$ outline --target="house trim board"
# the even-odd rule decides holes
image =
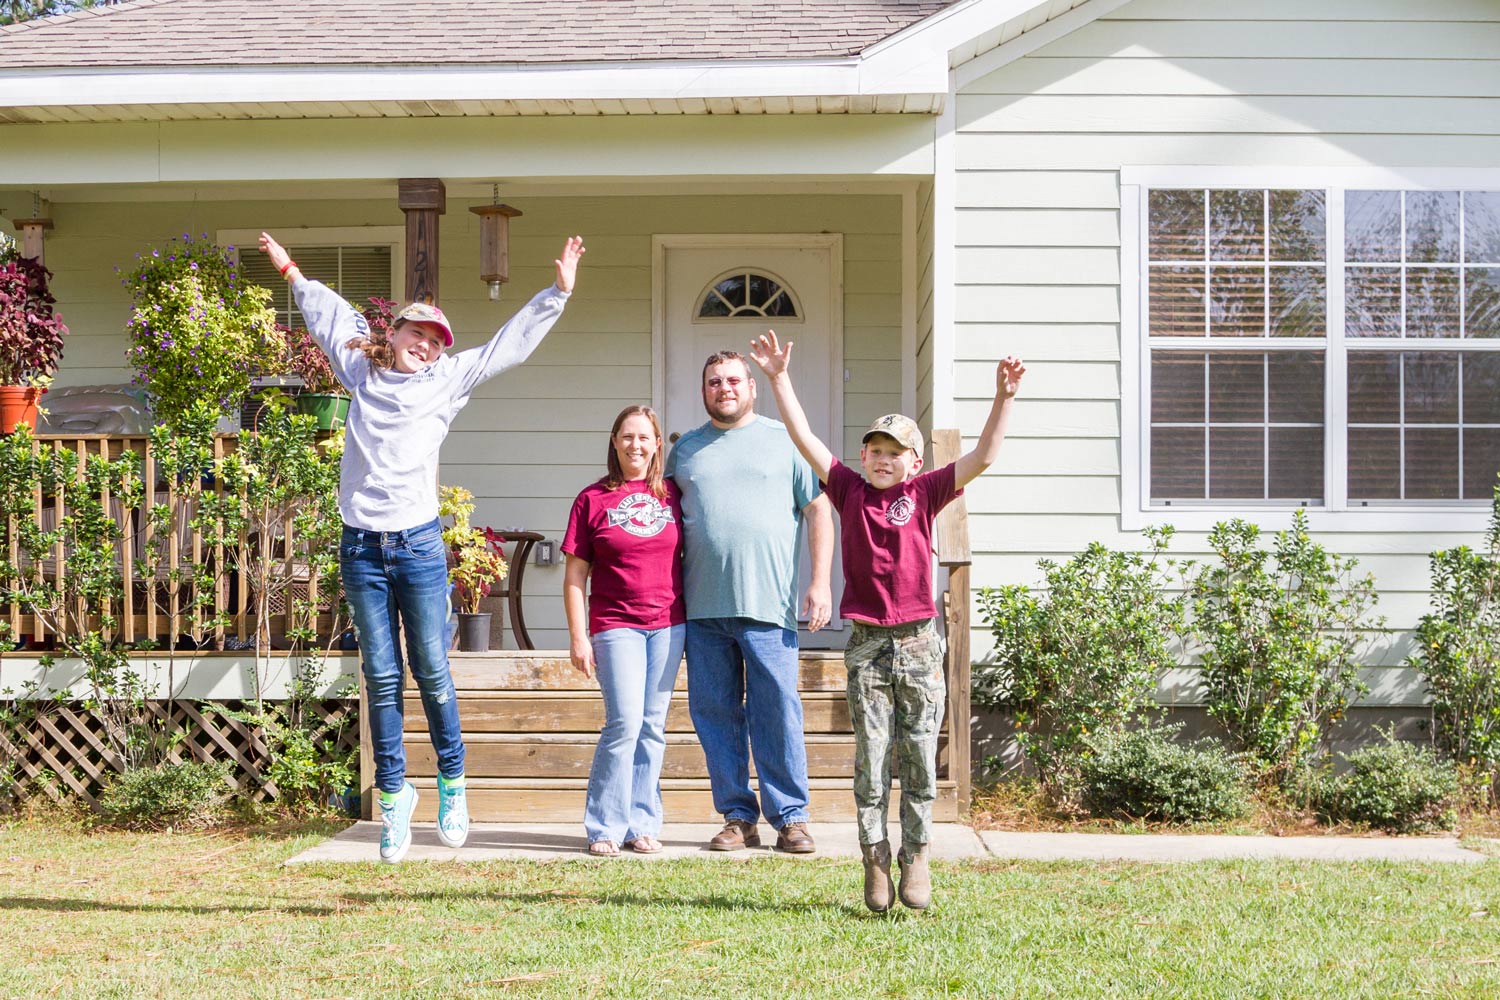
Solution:
[[[1102,17],[1133,0],[1089,0],[1079,6],[1034,28],[1007,42],[981,53],[955,67],[958,90],[963,90],[978,80]]]
[[[956,382],[955,366],[956,252],[957,216],[956,103],[953,99],[955,81],[949,73],[949,99],[935,122],[933,178],[932,343],[932,429],[957,427]]]

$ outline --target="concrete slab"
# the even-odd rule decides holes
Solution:
[[[1462,848],[1455,837],[1306,837],[1049,833],[983,831],[978,833],[991,857],[1021,860],[1115,860],[1164,863],[1232,859],[1287,859],[1340,862],[1362,861],[1471,863],[1487,860],[1483,854]]]
[[[581,824],[473,824],[466,846],[456,849],[441,845],[432,824],[417,824],[406,861],[575,860],[588,858]],[[851,823],[815,823],[809,826],[819,848],[815,855],[789,855],[774,851],[775,831],[767,825],[761,825],[762,847],[735,852],[710,852],[706,842],[721,829],[717,824],[668,824],[658,839],[664,844],[661,854],[640,855],[624,850],[619,859],[652,861],[675,858],[711,858],[733,860],[774,857],[793,862],[810,858],[859,858],[857,827]],[[380,824],[362,820],[330,839],[291,858],[286,864],[318,862],[377,862]],[[985,849],[978,835],[967,826],[949,823],[935,825],[931,851],[934,859],[953,860],[984,856]]]

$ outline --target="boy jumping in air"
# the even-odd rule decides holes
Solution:
[[[936,796],[936,752],[945,699],[942,641],[936,630],[931,568],[931,533],[935,516],[997,458],[1014,398],[1026,368],[1012,355],[998,363],[994,403],[975,447],[951,464],[921,475],[923,439],[915,420],[896,413],[878,418],[864,436],[860,455],[864,478],[841,463],[813,433],[794,391],[789,371],[792,342],[781,347],[773,331],[752,342],[751,356],[766,374],[792,440],[822,482],[840,515],[845,589],[839,612],[854,623],[845,655],[848,703],[855,734],[856,756],[854,790],[864,865],[864,899],[871,911],[885,912],[892,904],[891,854],[886,828],[890,783],[890,753],[893,743],[900,762],[902,846],[897,859],[901,875],[899,898],[909,909],[924,909],[930,904],[931,889],[928,861],[932,803]]]

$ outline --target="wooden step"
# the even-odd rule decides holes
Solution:
[[[566,654],[555,651],[496,651],[488,653],[449,653],[449,661],[455,687],[465,693],[495,690],[598,691],[597,681],[584,676],[572,666]],[[845,691],[846,676],[841,652],[821,651],[802,651],[799,656],[800,670],[799,689],[805,691]],[[687,672],[685,664],[678,670],[676,686],[679,691],[686,690]]]
[[[467,773],[486,778],[529,777],[588,777],[595,749],[596,737],[580,734],[558,733],[482,733],[465,735]],[[852,777],[854,757],[853,734],[812,734],[805,738],[809,777]],[[703,754],[695,735],[683,733],[667,734],[662,777],[707,777]],[[437,759],[425,731],[408,735],[404,741],[408,760],[407,773],[412,776],[435,777]],[[947,740],[940,738],[940,755]]]
[[[597,691],[575,690],[540,691],[522,690],[495,690],[480,692],[461,690],[459,694],[459,714],[463,732],[553,733],[564,732],[598,734],[604,722],[603,702]],[[840,691],[802,691],[805,733],[847,733],[852,729],[844,692]],[[668,710],[666,726],[668,732],[687,733],[693,732],[685,690],[674,695]],[[406,732],[427,733],[427,722],[418,697],[413,692],[405,698],[404,727]]]
[[[587,782],[586,778],[490,779],[470,777],[467,782],[467,796],[471,819],[475,822],[541,823],[579,823],[581,833]],[[707,779],[663,778],[661,791],[664,815],[668,822],[717,824],[722,818],[714,809]],[[855,818],[855,806],[849,782],[843,779],[814,778],[809,781],[809,813],[813,822],[852,822]],[[940,822],[957,822],[957,794],[954,782],[940,780],[932,818]],[[420,822],[435,822],[437,807],[435,778],[411,778],[421,793],[414,819]],[[890,805],[890,817],[899,822],[899,783],[893,783]]]

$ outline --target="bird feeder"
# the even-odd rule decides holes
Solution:
[[[501,285],[509,281],[508,264],[509,219],[523,215],[522,211],[498,202],[498,189],[491,205],[473,207],[468,210],[480,217],[480,243],[481,277],[489,286],[489,297],[491,301],[499,301]]]

